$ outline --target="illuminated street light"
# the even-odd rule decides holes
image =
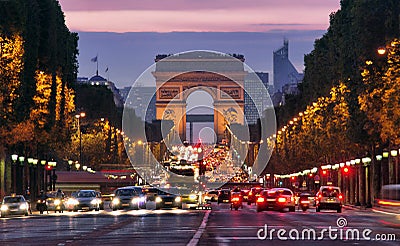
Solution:
[[[380,47],[377,49],[377,53],[380,55],[382,55],[386,54],[386,48],[384,47]]]
[[[76,162],[75,165],[76,170],[79,170],[80,166],[80,163],[78,162]]]

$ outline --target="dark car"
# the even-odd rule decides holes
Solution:
[[[144,191],[146,195],[146,207],[151,207],[156,209],[169,208],[182,208],[182,198],[180,195],[172,193],[172,189],[171,192],[164,191],[153,187],[148,188],[144,189]]]
[[[256,201],[257,208],[257,212],[260,212],[266,210],[271,210],[269,209],[282,211],[286,208],[288,208],[290,212],[295,212],[295,201],[293,192],[289,189],[283,188],[272,188],[274,189],[266,190],[262,191],[258,197]]]
[[[247,202],[248,201],[248,197],[250,190],[244,189],[246,190],[243,190],[241,191],[243,199],[243,202]]]
[[[228,189],[223,189],[219,191],[218,196],[218,204],[221,203],[230,203],[231,193],[232,192]]]
[[[250,203],[256,203],[256,201],[258,197],[263,189],[262,187],[254,187],[252,188],[251,188],[248,194],[247,202],[249,206],[250,205],[252,204]]]
[[[115,194],[110,204],[110,208],[115,211],[115,210],[125,208],[130,208],[137,209],[144,208],[145,204],[145,195],[143,191],[142,187],[136,186],[130,186],[126,187],[122,187],[115,190],[114,194]]]

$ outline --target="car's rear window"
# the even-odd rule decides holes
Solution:
[[[280,195],[292,195],[292,192],[288,190],[278,190],[274,191],[269,191],[267,192],[267,196],[272,197],[276,197]]]
[[[339,193],[339,190],[337,189],[333,189],[325,188],[327,189],[323,189],[321,193],[323,197],[338,197]]]

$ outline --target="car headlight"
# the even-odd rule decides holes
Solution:
[[[58,199],[57,198],[54,202],[54,206],[55,205],[57,206],[61,204],[61,201]]]
[[[95,199],[91,200],[90,204],[91,202],[91,205],[98,205],[99,201],[98,203],[98,199]]]
[[[77,199],[71,198],[67,200],[67,205],[71,205],[74,206],[79,204],[79,201]]]
[[[25,204],[21,204],[19,207],[20,210],[26,210],[27,209],[27,205]]]
[[[2,206],[1,204],[1,211],[7,211],[9,209],[7,205],[3,204]]]
[[[112,201],[113,206],[114,205],[118,205],[120,203],[120,199],[118,198],[114,198]]]
[[[198,196],[194,194],[190,194],[192,195],[189,195],[189,199],[191,200],[195,200],[197,197]]]
[[[175,198],[175,202],[179,203],[180,201],[181,203],[181,199],[182,200],[180,196],[179,196]]]
[[[136,197],[134,198],[133,198],[131,202],[134,204],[136,204],[141,200],[137,197]]]
[[[162,198],[158,197],[157,196],[155,200],[157,202],[155,203],[159,203],[162,202]]]

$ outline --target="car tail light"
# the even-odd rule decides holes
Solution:
[[[265,201],[266,200],[262,197],[258,197],[256,201],[257,203],[261,203]]]
[[[295,197],[292,196],[291,199],[292,203],[293,202],[295,201]]]
[[[232,202],[237,201],[239,201],[239,198],[237,197],[235,197],[231,199]]]
[[[341,200],[343,199],[343,195],[341,193],[339,196],[340,201]]]
[[[318,198],[321,199],[322,197],[321,193],[320,195],[319,193]]]
[[[249,193],[249,196],[253,195],[252,194],[251,190]]]
[[[286,198],[283,197],[279,197],[277,201],[281,203],[282,203],[286,202]]]

